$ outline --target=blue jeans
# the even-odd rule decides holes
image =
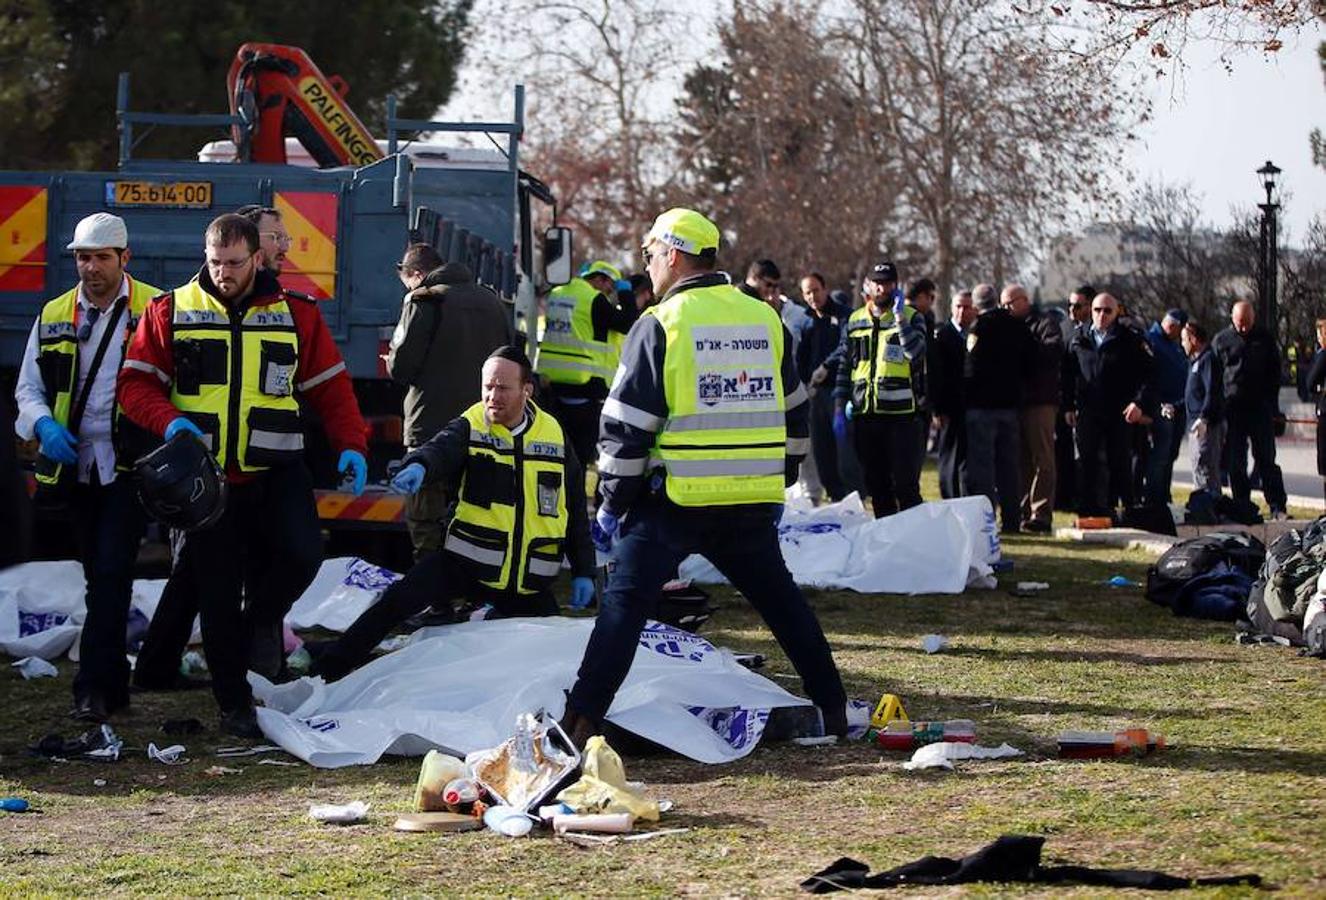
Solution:
[[[702,553],[759,612],[800,676],[810,700],[823,709],[842,708],[846,701],[844,688],[818,620],[789,573],[780,552],[772,509],[768,506],[681,508],[653,495],[632,507],[615,550],[607,588],[567,706],[592,720],[603,720],[631,667],[645,620],[655,612],[662,585],[675,576],[678,564],[691,553]]]

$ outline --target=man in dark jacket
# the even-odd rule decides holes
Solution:
[[[973,301],[980,312],[967,337],[963,389],[966,406],[967,464],[964,494],[985,494],[1000,511],[1001,530],[1007,534],[1020,531],[1020,508],[1021,500],[1018,409],[1024,381],[1031,370],[1035,349],[1030,333],[1005,309],[999,307],[994,286],[982,283],[973,290]]]
[[[930,391],[933,413],[939,429],[938,436],[939,487],[943,499],[962,497],[962,482],[966,468],[966,444],[965,405],[963,401],[963,375],[966,353],[967,333],[977,318],[971,290],[964,290],[954,294],[950,321],[936,328],[932,356],[933,366],[930,373]]]
[[[1281,471],[1276,462],[1274,419],[1279,409],[1280,355],[1275,339],[1269,330],[1255,323],[1255,313],[1250,301],[1240,301],[1234,304],[1231,315],[1232,324],[1217,334],[1211,346],[1223,367],[1226,408],[1226,438],[1229,448],[1229,476],[1231,492],[1235,501],[1250,502],[1251,489],[1247,469],[1247,452],[1250,444],[1255,466],[1261,476],[1263,491],[1272,518],[1286,519],[1286,495]]]
[[[1001,305],[1026,326],[1034,344],[1033,356],[1024,382],[1019,413],[1021,445],[1021,478],[1023,493],[1021,504],[1022,527],[1031,532],[1047,533],[1051,532],[1056,478],[1054,436],[1059,407],[1064,349],[1063,334],[1060,324],[1032,305],[1026,289],[1021,284],[1009,284],[1001,293]]]
[[[1199,323],[1190,320],[1181,333],[1183,348],[1190,361],[1185,388],[1185,407],[1186,419],[1190,424],[1190,457],[1195,490],[1206,492],[1212,500],[1220,496],[1220,463],[1224,429],[1223,412],[1223,386],[1220,362],[1210,348],[1209,335]]]
[[[811,272],[801,278],[800,287],[808,309],[808,319],[796,348],[797,371],[810,396],[810,430],[811,450],[820,483],[831,501],[837,502],[845,496],[849,489],[842,476],[839,460],[840,446],[833,432],[834,404],[832,390],[837,374],[841,338],[850,310],[830,298],[823,276],[817,272]]]
[[[592,601],[595,558],[590,538],[582,468],[560,423],[531,400],[534,386],[531,364],[523,351],[506,345],[495,350],[482,365],[481,397],[409,456],[391,484],[393,490],[411,495],[427,482],[446,481],[457,485],[458,504],[442,549],[424,558],[368,608],[339,639],[316,652],[313,673],[335,681],[363,663],[392,628],[438,601],[450,602],[461,597],[492,604],[497,616],[556,615],[559,609],[548,588],[559,573],[564,553],[572,569],[572,607],[583,608]]]
[[[1144,424],[1153,405],[1152,380],[1152,352],[1141,334],[1117,321],[1119,305],[1113,296],[1103,292],[1092,299],[1092,323],[1079,326],[1068,348],[1063,403],[1066,419],[1075,429],[1081,469],[1078,481],[1079,515],[1091,517],[1112,515],[1116,499],[1121,499],[1125,507],[1133,505],[1134,497],[1130,472],[1131,450],[1130,425]]]
[[[512,317],[494,292],[476,283],[470,269],[461,262],[443,263],[433,247],[419,242],[407,248],[398,267],[401,283],[408,289],[386,359],[388,372],[395,381],[408,387],[404,404],[404,433],[406,450],[415,451],[453,419],[480,398],[480,388],[476,374],[489,354],[498,347],[513,343]],[[405,511],[416,560],[439,549],[448,499],[445,485],[435,481],[407,499]]]
[[[1155,359],[1155,384],[1160,414],[1154,418],[1150,430],[1151,444],[1146,469],[1145,499],[1148,504],[1159,505],[1169,504],[1173,464],[1179,452],[1187,421],[1184,400],[1188,377],[1189,362],[1180,344],[1182,330],[1188,320],[1187,314],[1178,308],[1167,311],[1160,322],[1152,324],[1146,335]]]

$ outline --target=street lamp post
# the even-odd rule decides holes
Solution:
[[[1258,206],[1262,213],[1260,225],[1260,255],[1257,275],[1267,326],[1277,347],[1280,341],[1279,314],[1277,298],[1278,280],[1278,228],[1277,215],[1280,205],[1276,202],[1274,195],[1281,169],[1268,160],[1257,172],[1265,189],[1266,201]]]

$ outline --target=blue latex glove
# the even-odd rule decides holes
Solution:
[[[595,548],[601,552],[610,553],[620,531],[620,520],[601,506],[596,513],[595,519],[591,524],[591,537]]]
[[[844,410],[846,418],[850,421],[854,418],[855,410],[853,402],[849,400],[845,405],[845,409]]]
[[[844,443],[847,439],[848,418],[844,409],[835,411],[832,426],[832,431],[837,441]]]
[[[594,599],[594,588],[593,579],[586,577],[574,577],[572,581],[572,588],[570,602],[571,607],[578,610],[587,608]]]
[[[77,440],[67,428],[54,420],[51,416],[44,416],[35,423],[35,433],[40,443],[40,453],[56,463],[73,464],[78,461]]]
[[[363,454],[353,449],[345,449],[338,460],[337,472],[352,479],[350,490],[356,496],[362,494],[365,487],[367,475],[367,463]]]
[[[903,316],[905,307],[905,296],[901,290],[895,289],[893,296],[893,312],[895,319],[901,320]]]
[[[164,432],[164,438],[168,441],[181,431],[187,431],[196,435],[200,440],[204,439],[204,435],[200,428],[189,419],[183,416],[179,416],[171,421],[167,426]]]
[[[404,467],[391,479],[390,486],[391,490],[397,493],[411,495],[417,492],[422,486],[426,472],[424,466],[419,463],[411,463]]]

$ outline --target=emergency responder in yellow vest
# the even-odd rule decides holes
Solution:
[[[578,456],[587,465],[593,460],[602,403],[618,365],[622,339],[639,315],[629,283],[623,281],[619,269],[602,260],[590,263],[581,276],[553,289],[546,299],[546,316],[534,367],[545,389],[541,395],[547,408],[561,423]]]
[[[69,505],[84,567],[87,615],[80,639],[79,670],[74,680],[75,718],[99,722],[129,703],[129,671],[125,641],[135,559],[145,524],[130,477],[117,477],[115,386],[129,334],[158,289],[134,279],[124,270],[130,258],[127,228],[121,218],[98,212],[79,221],[69,247],[74,253],[80,284],[45,304],[31,333],[22,362],[16,389],[19,412],[16,429],[20,437],[41,441],[36,470],[40,494]]]
[[[875,266],[863,284],[864,305],[852,313],[846,326],[834,394],[836,410],[833,428],[840,441],[846,440],[847,419],[854,419],[854,444],[876,519],[921,504],[919,481],[924,454],[922,430],[928,428],[927,418],[918,415],[920,378],[916,377],[924,365],[927,338],[924,314],[908,304],[897,287],[898,277],[893,263],[887,261]]]
[[[608,553],[616,543],[608,585],[562,722],[578,745],[597,732],[632,664],[646,619],[654,613],[661,587],[690,553],[704,554],[757,609],[802,677],[807,693],[820,709],[827,734],[846,734],[845,692],[820,625],[789,573],[780,552],[777,532],[786,486],[793,483],[808,445],[808,397],[798,378],[786,328],[770,306],[744,295],[715,270],[720,231],[696,211],[678,208],[659,215],[643,242],[643,257],[662,302],[646,311],[626,338],[621,365],[604,406],[598,463],[603,495],[592,530],[597,548]]]
[[[589,533],[582,468],[559,423],[532,401],[533,375],[525,352],[508,345],[493,351],[482,367],[481,399],[406,458],[391,487],[401,493],[414,494],[427,482],[459,480],[458,503],[441,550],[423,558],[332,645],[309,649],[316,654],[313,672],[334,681],[360,665],[392,628],[429,606],[446,610],[457,597],[491,605],[497,616],[556,615],[558,608],[548,589],[560,572],[563,555],[569,559],[572,577],[571,606],[582,609],[592,601],[594,560]]]
[[[150,302],[126,354],[118,395],[126,417],[155,439],[190,430],[204,440],[226,473],[229,498],[223,515],[214,525],[185,533],[176,566],[192,578],[202,620],[203,642],[224,732],[247,738],[261,738],[246,673],[250,665],[250,635],[278,631],[286,613],[312,580],[322,560],[322,540],[309,471],[303,460],[302,400],[318,414],[353,493],[362,492],[366,477],[366,432],[346,367],[314,299],[283,289],[264,263],[257,226],[231,213],[213,220],[204,236],[206,260],[195,279]],[[281,644],[262,641],[278,658],[254,666],[279,673]],[[257,586],[251,595],[241,600],[244,583]]]

